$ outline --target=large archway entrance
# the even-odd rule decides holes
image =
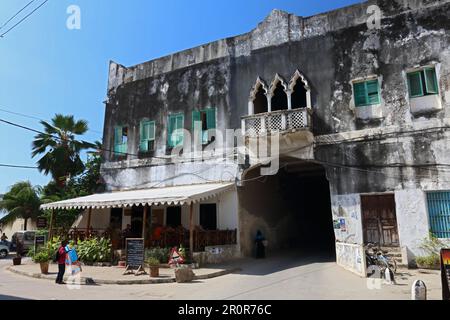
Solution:
[[[275,253],[289,250],[298,252],[305,256],[331,259],[335,260],[335,238],[332,219],[329,183],[323,167],[312,163],[285,160],[280,162],[280,169],[275,176],[260,176],[260,168],[255,168],[247,172],[244,179],[244,183],[239,193],[239,198],[241,206],[240,218],[241,238],[241,247],[244,254],[248,256],[253,254],[253,238],[257,230],[261,230],[265,235],[268,241],[268,253]]]

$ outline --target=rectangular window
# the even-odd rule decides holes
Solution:
[[[196,122],[201,122],[201,138],[202,144],[206,144],[210,142],[211,140],[208,135],[208,130],[211,129],[215,129],[216,127],[216,109],[214,108],[210,108],[206,109],[197,111],[193,111],[192,116],[192,130],[194,133],[194,126]]]
[[[124,126],[116,126],[114,129],[114,152],[116,156],[126,156],[127,150],[128,130],[128,128]]]
[[[174,206],[172,207],[167,207],[166,212],[166,225],[171,227],[174,228],[181,226],[181,207],[179,206]]]
[[[450,238],[450,191],[444,191],[440,192],[431,192],[427,193],[427,198],[428,210],[430,229],[433,235],[439,238]]]
[[[146,152],[153,151],[155,146],[155,122],[153,121],[141,121],[140,126],[140,138],[139,151],[142,152]]]
[[[420,97],[428,95],[438,94],[438,83],[435,68],[426,68],[419,71],[412,72],[407,74],[408,86],[409,90],[409,94],[411,98]]]
[[[184,132],[183,133],[184,125],[184,115],[182,114],[172,114],[174,115],[169,115],[168,124],[168,146],[171,147],[175,147],[183,144]]]
[[[358,107],[364,106],[375,105],[380,103],[380,91],[378,79],[372,80],[361,82],[355,83],[353,84],[355,101],[355,105]]]
[[[200,224],[203,229],[208,230],[217,230],[217,209],[216,204],[200,204]]]

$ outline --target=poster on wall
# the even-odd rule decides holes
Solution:
[[[450,300],[450,249],[441,249],[441,268],[442,288],[443,300]]]
[[[345,219],[340,219],[340,230],[344,232],[346,232],[346,226]]]

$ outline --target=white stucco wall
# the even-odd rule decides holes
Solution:
[[[418,255],[422,254],[420,247],[421,241],[428,236],[429,230],[429,226],[426,199],[426,195],[424,191],[417,189],[406,189],[404,190],[399,190],[395,192],[396,211],[400,244],[401,248],[406,248],[407,256],[403,258],[409,263]]]
[[[92,228],[97,229],[105,229],[109,226],[110,222],[110,210],[111,209],[108,208],[104,209],[93,209],[91,215],[91,219],[90,224]],[[87,228],[88,218],[88,209],[81,214],[73,224],[72,227],[83,228]]]
[[[11,241],[12,236],[15,232],[24,230],[24,219],[19,218],[11,222],[0,227],[1,229],[2,234],[5,233],[8,238],[9,241]],[[28,219],[27,226],[27,230],[35,230],[37,229],[36,225],[36,221],[34,221],[30,219]]]

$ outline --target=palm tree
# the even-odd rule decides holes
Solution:
[[[75,121],[73,116],[65,116],[57,113],[50,123],[41,120],[41,123],[44,127],[46,133],[40,133],[34,137],[32,155],[34,157],[39,154],[44,154],[42,158],[37,161],[39,171],[47,175],[51,173],[54,180],[60,187],[64,186],[67,179],[84,171],[84,165],[80,157],[80,152],[85,149],[95,148],[94,144],[75,139],[77,135],[82,135],[88,131],[88,126],[87,122],[83,120]]]
[[[4,210],[8,213],[2,218],[2,222],[6,222],[13,221],[18,218],[24,218],[24,230],[27,230],[28,219],[35,219],[41,214],[40,207],[41,203],[39,195],[40,191],[40,187],[33,187],[30,182],[26,182],[19,182],[13,185],[8,193],[5,194],[2,201],[0,201],[0,210]]]

